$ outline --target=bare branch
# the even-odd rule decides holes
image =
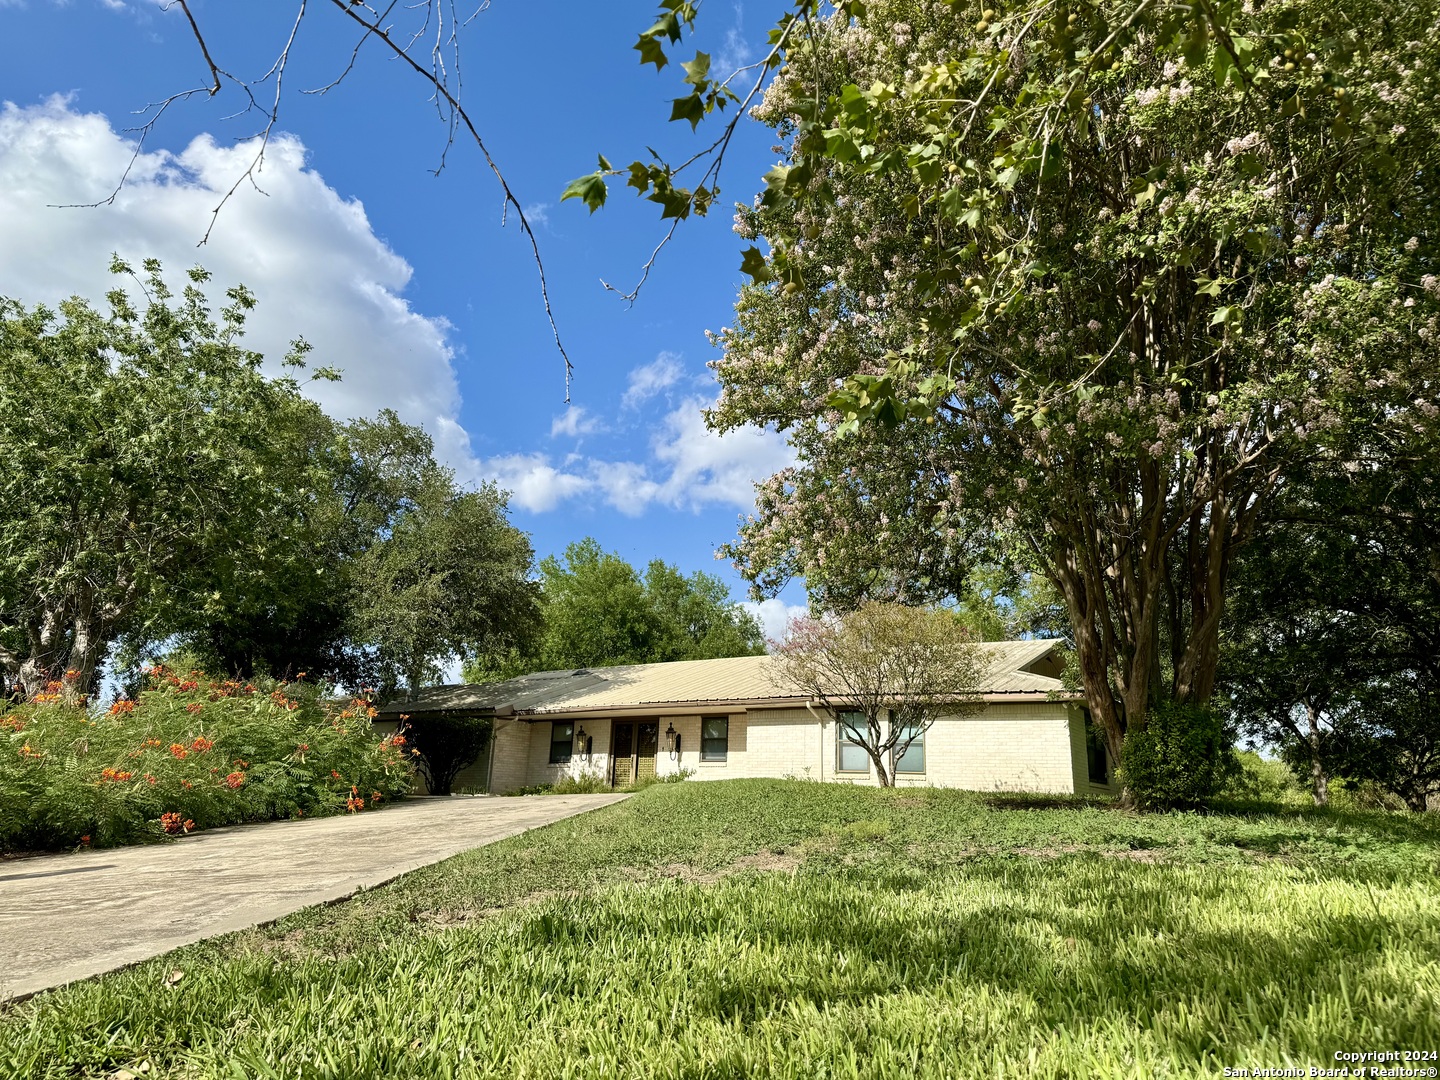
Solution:
[[[437,95],[443,99],[471,136],[503,191],[506,204],[514,207],[522,230],[530,242],[539,277],[543,305],[556,345],[564,363],[565,385],[565,402],[569,402],[573,365],[563,345],[551,306],[546,275],[536,236],[522,206],[465,109],[433,71],[427,71],[382,27],[363,18],[347,0],[330,0],[334,6],[387,46],[395,56],[432,84]]]
[[[165,4],[162,10],[168,10],[170,6],[178,6],[184,13],[187,19],[211,74],[212,82],[208,92],[212,97],[222,89],[221,74],[210,53],[207,44],[189,7],[187,0],[172,0],[171,4]]]

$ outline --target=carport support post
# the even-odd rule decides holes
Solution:
[[[495,756],[499,719],[492,716],[491,721],[492,725],[488,748],[489,754],[487,765],[486,794],[493,794],[493,768],[495,760]]]

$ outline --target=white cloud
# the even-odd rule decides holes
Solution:
[[[310,392],[336,417],[372,415],[382,407],[393,407],[405,421],[424,425],[436,441],[437,453],[467,481],[481,477],[458,417],[460,402],[445,319],[418,314],[403,295],[413,273],[409,264],[375,235],[360,202],[343,198],[305,163],[305,146],[289,135],[273,140],[258,180],[265,196],[243,184],[221,213],[208,244],[196,250],[215,205],[253,158],[252,146],[221,147],[205,134],[177,153],[160,150],[141,152],[113,205],[82,209],[56,209],[56,204],[88,203],[108,197],[130,161],[135,146],[100,114],[77,112],[61,97],[25,109],[6,102],[0,109],[0,292],[32,305],[78,294],[99,301],[116,283],[106,270],[112,250],[133,263],[155,255],[175,277],[198,262],[214,273],[215,292],[242,281],[260,300],[248,324],[247,344],[278,362],[291,339],[301,335],[313,344],[312,363],[343,368],[341,383],[311,385]]]
[[[678,354],[666,351],[661,353],[651,363],[637,367],[629,373],[627,388],[622,398],[622,407],[634,408],[677,384],[683,378],[683,371]]]
[[[722,79],[727,77],[740,68],[749,64],[753,57],[753,52],[743,33],[743,5],[734,4],[735,24],[727,30],[724,44],[717,57],[713,70],[716,75]]]
[[[548,211],[551,204],[537,202],[524,207],[524,215],[533,228],[549,227]]]
[[[550,430],[550,437],[554,438],[561,435],[578,438],[606,430],[599,419],[589,414],[585,406],[572,406],[553,418]]]
[[[702,414],[706,401],[691,397],[665,417],[651,446],[652,462],[618,461],[570,455],[557,467],[546,454],[511,455],[489,459],[482,466],[513,494],[512,503],[537,513],[550,510],[569,500],[601,501],[629,516],[638,516],[654,505],[694,511],[710,505],[730,505],[748,511],[754,506],[754,484],[793,462],[793,452],[780,434],[753,428],[720,435],[706,430]]]
[[[563,502],[591,490],[593,484],[584,477],[556,469],[543,454],[515,454],[488,459],[483,466],[485,474],[494,478],[500,487],[511,492],[511,504],[536,513],[550,511]]]
[[[794,454],[781,434],[752,427],[719,435],[706,428],[702,412],[709,402],[692,397],[668,415],[653,449],[656,460],[669,469],[669,475],[656,498],[672,506],[696,508],[708,503],[724,503],[748,510],[754,505],[754,484],[793,463]]]
[[[762,626],[767,642],[782,643],[787,635],[788,626],[791,619],[808,614],[807,606],[788,604],[777,598],[771,598],[759,602],[749,601],[741,601],[741,606],[755,616]]]

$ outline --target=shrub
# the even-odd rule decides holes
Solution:
[[[1202,806],[1219,792],[1237,767],[1231,739],[1220,716],[1209,707],[1166,701],[1152,708],[1145,729],[1127,733],[1122,753],[1121,779],[1139,808],[1159,810]]]
[[[1299,782],[1294,772],[1284,761],[1263,758],[1252,749],[1235,754],[1235,767],[1229,775],[1221,793],[1229,799],[1287,806],[1306,806],[1313,802],[1307,788]]]
[[[577,776],[566,776],[548,787],[547,794],[589,794],[609,792],[611,788],[604,775],[598,772],[584,772]]]
[[[86,845],[108,846],[239,822],[355,812],[408,793],[413,779],[412,757],[403,734],[379,740],[371,729],[369,703],[360,699],[343,705],[321,701],[318,688],[302,683],[213,681],[197,670],[183,677],[158,666],[148,673],[148,687],[137,699],[117,701],[105,711],[68,700],[62,686],[0,714],[0,850],[44,850]]]

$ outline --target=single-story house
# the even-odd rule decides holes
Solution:
[[[770,656],[743,657],[540,672],[495,684],[442,686],[422,690],[414,700],[389,702],[375,719],[392,730],[404,715],[417,725],[428,715],[470,716],[491,720],[494,733],[485,755],[456,779],[455,790],[501,793],[587,775],[616,786],[688,770],[696,780],[742,777],[788,777],[871,784],[878,782],[867,754],[812,700],[783,686]],[[1035,640],[991,643],[981,712],[939,719],[896,763],[896,783],[987,790],[1088,794],[1118,791],[1103,743],[1090,729],[1083,705],[1062,687],[1059,641]]]

